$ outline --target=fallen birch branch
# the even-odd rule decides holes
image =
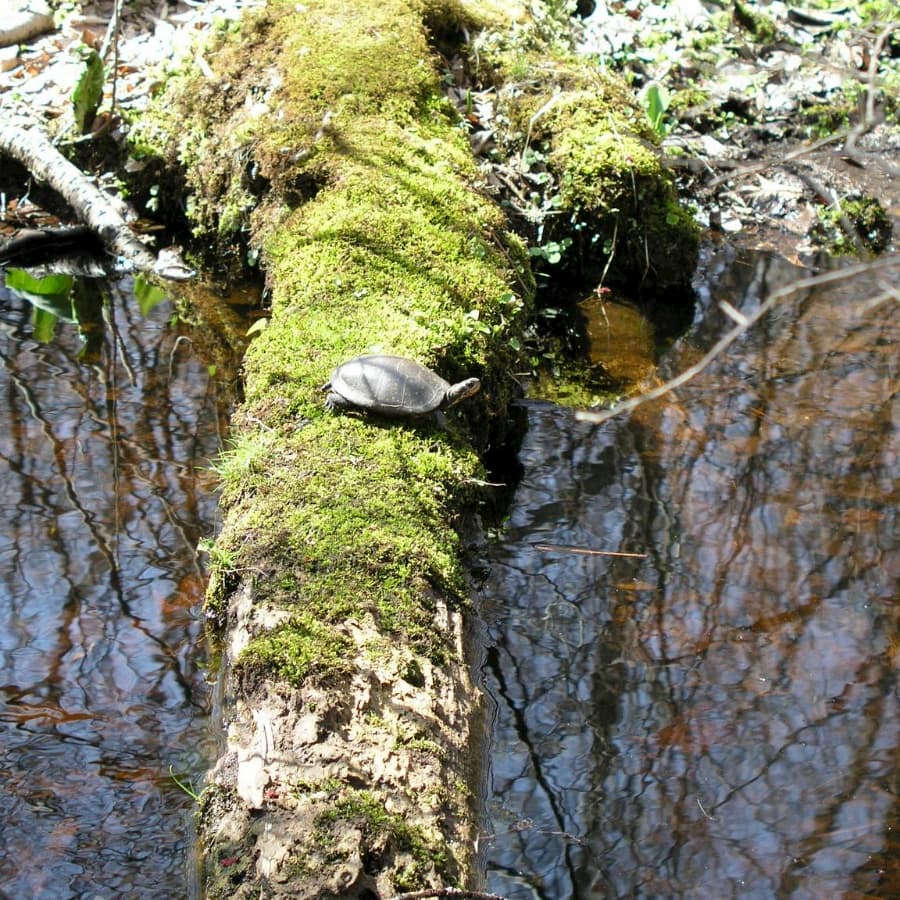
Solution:
[[[0,153],[5,153],[22,163],[38,180],[47,184],[63,197],[83,223],[98,235],[102,242],[118,259],[127,268],[168,278],[185,278],[185,272],[173,274],[168,261],[164,264],[135,236],[122,216],[115,208],[113,200],[96,186],[91,180],[56,149],[42,129],[20,118],[0,115]]]

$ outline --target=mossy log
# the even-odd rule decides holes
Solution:
[[[264,264],[271,303],[268,327],[254,338],[245,361],[245,400],[234,421],[233,444],[221,461],[223,528],[214,551],[208,606],[222,636],[229,695],[227,745],[201,801],[200,828],[208,896],[389,896],[402,890],[473,884],[476,831],[475,788],[480,781],[482,710],[464,640],[467,594],[459,532],[482,489],[483,473],[476,449],[502,437],[502,413],[513,387],[510,339],[522,331],[532,288],[526,249],[507,229],[501,210],[481,193],[467,139],[443,93],[422,4],[400,0],[359,5],[333,0],[305,4],[275,3],[224,30],[203,53],[213,77],[192,71],[172,80],[157,109],[134,129],[137,144],[185,167],[193,190],[190,204],[199,227],[227,244],[243,232]],[[327,412],[321,387],[337,363],[368,350],[419,358],[453,382],[468,374],[482,378],[483,393],[449,414],[445,429],[428,422],[388,422]]]
[[[503,442],[518,353],[534,290],[527,249],[484,188],[463,124],[443,93],[438,54],[429,39],[470,32],[493,16],[493,28],[507,29],[519,9],[503,18],[503,4],[434,3],[427,0],[312,0],[301,5],[281,0],[223,27],[203,53],[204,68],[174,76],[152,112],[132,132],[135,148],[185,168],[197,230],[258,256],[264,266],[271,305],[268,326],[255,337],[245,360],[245,399],[234,420],[232,446],[221,459],[223,528],[214,548],[207,607],[222,642],[227,686],[227,745],[201,800],[200,834],[209,897],[388,897],[399,891],[476,886],[477,794],[481,781],[483,715],[466,637],[469,603],[460,536],[485,487],[479,452]],[[449,414],[447,427],[328,413],[321,390],[335,364],[366,351],[416,357],[452,382],[477,375],[483,391]]]
[[[522,231],[539,246],[558,242],[567,247],[554,271],[555,278],[593,285],[605,278],[633,297],[676,299],[693,276],[699,244],[699,231],[689,211],[680,205],[671,173],[664,168],[659,148],[660,138],[633,92],[620,76],[577,53],[546,24],[538,38],[521,28],[505,34],[494,32],[476,40],[472,61],[473,77],[496,88],[496,140],[504,155],[511,160],[512,175],[521,179],[522,194],[531,196],[527,209],[513,204]]]

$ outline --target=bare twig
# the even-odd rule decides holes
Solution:
[[[448,887],[444,888],[427,889],[399,894],[394,896],[391,900],[420,900],[420,898],[441,898],[445,897],[462,898],[475,898],[475,900],[506,900],[506,898],[495,894]]]
[[[726,300],[722,299],[718,303],[721,310],[730,318],[739,325],[746,327],[748,323],[747,317]]]
[[[875,41],[870,56],[866,79],[866,99],[862,120],[851,129],[844,144],[844,153],[859,164],[863,164],[858,158],[856,148],[857,140],[870,130],[875,123],[875,105],[877,94],[877,74],[880,57],[884,49],[884,45],[897,25],[891,24],[882,29]],[[897,167],[885,161],[890,169],[896,172]]]
[[[577,420],[595,424],[600,424],[623,413],[630,412],[645,403],[658,398],[687,383],[704,370],[733,343],[771,310],[779,301],[800,291],[826,284],[852,278],[863,273],[900,266],[900,256],[894,255],[889,257],[862,263],[839,270],[801,279],[771,294],[752,314],[745,317],[745,322],[738,324],[715,343],[709,351],[695,364],[674,378],[647,392],[618,404],[610,409],[602,411],[580,411],[575,414]]]
[[[104,63],[111,45],[113,50],[110,109],[110,117],[115,113],[117,98],[117,86],[119,63],[119,41],[122,4],[123,0],[115,0],[113,7],[113,14],[110,22],[99,54]]]
[[[622,557],[629,558],[638,558],[643,559],[647,557],[646,553],[598,550],[590,548],[549,543],[533,543],[534,549],[544,551],[555,551],[594,556]]]
[[[843,140],[849,132],[843,131],[822,138],[809,145],[795,149],[776,160],[766,160],[752,165],[732,167],[730,171],[710,180],[706,186],[712,188],[733,178],[749,175],[772,168],[776,166],[812,153],[824,146]],[[727,165],[731,166],[731,161],[724,161]],[[712,165],[718,165],[717,161]]]
[[[520,157],[520,168],[526,169],[525,159],[525,155],[529,147],[533,126],[537,123],[538,119],[552,108],[563,96],[560,89],[557,89],[553,95],[538,109],[530,119],[524,143]]]
[[[613,233],[610,242],[610,252],[605,263],[599,282],[597,290],[600,291],[605,283],[606,278],[615,256],[617,242],[619,218],[617,214],[614,221]],[[604,306],[603,311],[604,318],[607,322],[607,326],[609,325]]]
[[[715,817],[707,813],[698,797],[697,799],[697,804],[703,814],[707,819],[711,821],[715,821]]]

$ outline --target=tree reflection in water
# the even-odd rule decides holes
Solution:
[[[3,757],[0,802],[3,811],[0,883],[9,896],[43,898],[86,896],[168,898],[188,895],[186,856],[191,799],[173,785],[168,768],[188,779],[202,772],[213,749],[208,746],[200,609],[205,581],[196,561],[196,543],[214,529],[215,497],[200,468],[216,453],[228,403],[179,326],[170,324],[171,306],[165,303],[143,317],[133,298],[108,286],[114,297],[98,318],[104,334],[91,333],[86,357],[76,327],[58,322],[53,343],[35,341],[37,314],[24,300],[3,291],[0,432],[0,593],[0,751]]]
[[[575,422],[572,412],[545,403],[530,404],[530,430],[521,456],[525,470],[504,539],[494,550],[484,604],[491,639],[484,679],[496,706],[486,860],[488,890],[517,898],[900,896],[897,781],[900,728],[897,687],[899,536],[897,524],[897,358],[900,321],[896,299],[867,304],[882,288],[859,278],[791,299],[685,389],[600,427]],[[714,289],[701,294],[696,324],[667,360],[674,372],[688,366],[729,324],[714,306],[717,295],[749,313],[761,293],[797,277],[798,271],[773,255],[720,260]],[[536,549],[536,543],[643,553],[643,559]]]

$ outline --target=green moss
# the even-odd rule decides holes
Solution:
[[[285,108],[300,110],[328,108],[336,117],[363,116],[373,113],[384,119],[401,119],[411,116],[435,91],[435,71],[429,60],[430,53],[419,13],[413,4],[383,3],[366,4],[364,15],[350,3],[319,1],[294,15],[279,19],[275,40],[288,64],[281,68],[288,76],[285,82]]]
[[[300,613],[285,624],[251,641],[238,661],[238,673],[259,667],[292,685],[299,686],[313,673],[321,679],[329,679],[352,670],[350,661],[354,645],[347,637],[328,624],[307,613]]]
[[[569,214],[562,219],[573,223],[578,237],[578,265],[597,266],[611,254],[618,270],[632,283],[645,281],[658,289],[686,283],[692,272],[699,241],[699,231],[689,211],[680,205],[670,176],[663,172],[657,152],[645,142],[627,134],[620,134],[598,124],[568,129],[560,126],[547,162],[559,181],[560,212]]]
[[[851,115],[856,111],[852,104],[824,103],[809,106],[804,109],[802,115],[810,135],[816,138],[820,138],[834,133],[848,127]]]
[[[740,0],[733,0],[734,19],[740,26],[750,33],[755,40],[763,44],[771,44],[779,37],[779,31],[774,21],[766,15],[753,8]]]
[[[317,817],[317,830],[315,838],[320,847],[327,847],[333,842],[335,833],[339,833],[349,826],[362,830],[364,843],[383,860],[390,858],[394,859],[393,886],[397,892],[411,891],[422,887],[430,876],[439,875],[447,869],[449,860],[441,840],[432,836],[423,828],[408,824],[403,817],[388,812],[382,800],[369,791],[346,789],[330,808]]]
[[[402,738],[398,739],[398,746],[415,750],[421,753],[441,759],[446,755],[443,749],[433,740],[422,736],[417,738]]]
[[[291,784],[291,789],[293,794],[297,797],[308,795],[321,795],[325,796],[335,794],[340,790],[342,783],[339,779],[331,778],[328,778],[316,781],[308,781],[303,779],[299,779]]]
[[[216,32],[203,54],[214,75],[207,78],[191,67],[169,79],[166,99],[135,128],[131,140],[143,153],[175,158],[189,170],[192,188],[191,213],[199,229],[229,236],[252,229],[251,216],[264,190],[307,200],[328,178],[335,137],[339,137],[345,124],[371,116],[379,123],[424,121],[447,118],[449,108],[443,98],[424,27],[415,3],[369,4],[363,15],[353,4],[324,0],[301,7],[283,0],[244,16],[239,32]],[[254,66],[245,65],[249,55],[254,59]]]
[[[866,196],[856,196],[843,199],[838,208],[830,207],[818,210],[818,226],[813,230],[818,239],[829,244],[830,251],[835,254],[857,253],[861,248],[873,253],[882,253],[889,245],[892,233],[892,222],[884,207],[874,198]]]
[[[704,107],[710,104],[710,96],[708,91],[694,87],[683,89],[673,92],[670,96],[669,110],[674,114],[684,110],[692,109],[698,107]]]
[[[567,206],[609,211],[619,209],[635,188],[622,177],[623,172],[630,171],[637,179],[650,178],[657,179],[661,176],[659,159],[654,152],[630,136],[618,136],[599,125],[590,128],[574,129],[561,133],[550,159],[561,171],[561,194]]]
[[[480,75],[503,86],[498,95],[496,122],[509,125],[498,129],[498,139],[507,155],[520,159],[528,172],[529,206],[520,212],[522,229],[534,237],[533,255],[555,266],[554,278],[604,271],[609,260],[608,276],[670,294],[669,288],[685,286],[691,276],[698,245],[698,231],[688,215],[675,212],[677,200],[672,179],[661,167],[658,148],[659,136],[624,79],[575,55],[572,49],[547,40],[534,25],[523,24],[518,30],[476,37],[472,65]],[[648,245],[652,250],[648,269]]]
[[[893,0],[865,0],[859,7],[859,12],[864,22],[882,25],[886,22],[896,22],[898,17],[896,5]]]

